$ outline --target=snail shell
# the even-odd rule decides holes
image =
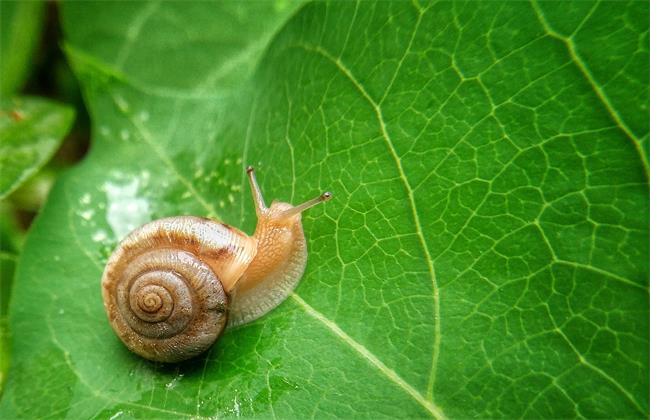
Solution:
[[[105,306],[112,327],[128,348],[150,360],[172,362],[190,358],[203,352],[217,339],[227,324],[228,297],[220,278],[227,279],[240,276],[255,254],[254,240],[233,228],[217,222],[192,216],[182,216],[156,220],[133,231],[120,245],[107,264],[103,280],[103,294]]]

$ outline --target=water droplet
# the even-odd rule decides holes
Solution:
[[[85,205],[90,204],[91,198],[90,194],[89,193],[84,193],[80,199],[80,203]]]
[[[235,199],[233,195],[234,194],[229,193],[228,196],[228,200],[230,203],[234,203]]]
[[[150,116],[148,112],[146,111],[141,111],[138,116],[140,120],[144,122],[148,121]]]
[[[199,177],[203,176],[204,172],[203,168],[200,168],[195,171],[194,176],[196,178],[201,178]]]
[[[92,240],[95,242],[99,242],[103,241],[107,239],[107,235],[106,231],[102,230],[97,230],[92,236]]]
[[[219,200],[219,206],[220,208],[224,208],[225,206],[225,202],[223,200]]]
[[[110,135],[110,131],[108,127],[104,126],[101,126],[99,130],[100,134],[105,137],[107,137]]]
[[[63,315],[65,312],[66,311],[62,308],[61,307],[58,311],[59,316],[60,315]]]
[[[120,132],[120,138],[125,141],[129,140],[130,136],[130,134],[126,129],[122,129]]]
[[[78,214],[85,220],[89,220],[93,217],[94,213],[94,210],[92,209],[88,209],[83,211],[82,211]]]
[[[129,108],[129,104],[128,103],[123,97],[118,95],[119,96],[115,96],[115,101],[117,105],[120,110],[121,111],[125,113],[128,112]]]
[[[242,158],[237,158],[236,163],[236,164],[240,165],[242,162]]]
[[[104,244],[100,247],[99,252],[101,262],[106,263],[111,255],[114,249],[116,244],[114,243],[110,243],[112,244]]]
[[[56,255],[53,257],[54,261],[58,261],[57,262],[61,260],[61,257],[57,255]]]
[[[125,413],[121,410],[119,411],[118,411],[114,414],[111,416],[109,420],[113,420],[118,418],[122,416]]]
[[[230,165],[231,163],[231,159],[226,158],[224,161],[224,165]]]
[[[140,180],[136,178],[124,183],[120,182],[106,182],[103,187],[106,193],[108,206],[107,213],[107,221],[113,232],[116,239],[121,240],[134,228],[143,224],[150,220],[150,206],[148,200],[138,195]]]
[[[168,389],[172,389],[175,388],[179,381],[183,378],[184,374],[179,374],[179,375],[175,377],[168,383],[164,386]]]

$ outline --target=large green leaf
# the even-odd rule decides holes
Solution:
[[[209,3],[67,3],[64,12],[68,51],[93,116],[94,142],[89,158],[59,181],[28,240],[20,263],[11,314],[15,357],[1,409],[5,417],[175,417],[179,416],[344,417],[648,417],[648,166],[647,162],[648,2],[498,3],[415,2],[317,3],[271,11],[267,4],[221,5]],[[303,220],[311,251],[305,278],[292,296],[268,316],[225,334],[206,356],[172,367],[153,364],[129,353],[111,331],[102,308],[99,280],[108,255],[126,231],[148,220],[175,214],[213,215],[251,232],[255,219],[242,167],[255,163],[266,197],[297,202],[331,188],[336,200],[309,211]]]
[[[3,386],[6,379],[10,356],[9,348],[10,336],[8,328],[8,321],[7,317],[8,309],[9,297],[11,290],[12,281],[15,271],[16,255],[0,250],[0,393],[2,392]]]

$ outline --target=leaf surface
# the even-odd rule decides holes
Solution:
[[[10,292],[16,264],[16,255],[0,250],[0,393],[1,395],[9,366],[10,356],[9,348],[10,340],[10,336],[8,328],[8,321],[7,317]]]
[[[223,9],[210,3],[130,3],[128,7],[86,2],[64,4],[67,50],[91,111],[94,126],[93,147],[87,159],[58,182],[24,249],[11,312],[15,360],[0,410],[9,417],[322,417],[648,417],[648,208],[647,121],[637,116],[647,107],[648,2],[575,2],[558,13],[544,3],[444,2],[313,3],[285,8],[277,14],[256,12],[268,3],[243,6],[242,19],[261,32],[241,41],[249,56],[224,53]],[[211,215],[252,233],[255,220],[243,169],[247,163],[256,165],[265,196],[296,203],[330,189],[336,199],[309,211],[303,219],[310,255],[304,279],[291,297],[267,316],[226,333],[204,357],[173,366],[154,365],[129,353],[110,330],[102,306],[99,282],[107,256],[129,230],[149,220],[177,214]],[[616,57],[619,70],[598,64]],[[626,22],[624,35],[618,36],[620,22]]]

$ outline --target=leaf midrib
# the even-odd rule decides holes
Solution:
[[[434,325],[434,343],[432,351],[432,361],[429,375],[428,394],[433,402],[433,389],[435,381],[441,338],[441,328],[440,313],[439,290],[432,258],[429,249],[422,227],[415,199],[414,191],[409,182],[402,164],[401,159],[396,150],[392,140],[388,132],[380,105],[369,94],[345,64],[322,47],[308,44],[300,44],[295,46],[309,52],[315,53],[325,58],[335,66],[353,85],[371,106],[379,124],[383,140],[396,167],[402,184],[406,192],[415,228],[415,233],[418,238],[424,256],[432,287],[433,297]]]

